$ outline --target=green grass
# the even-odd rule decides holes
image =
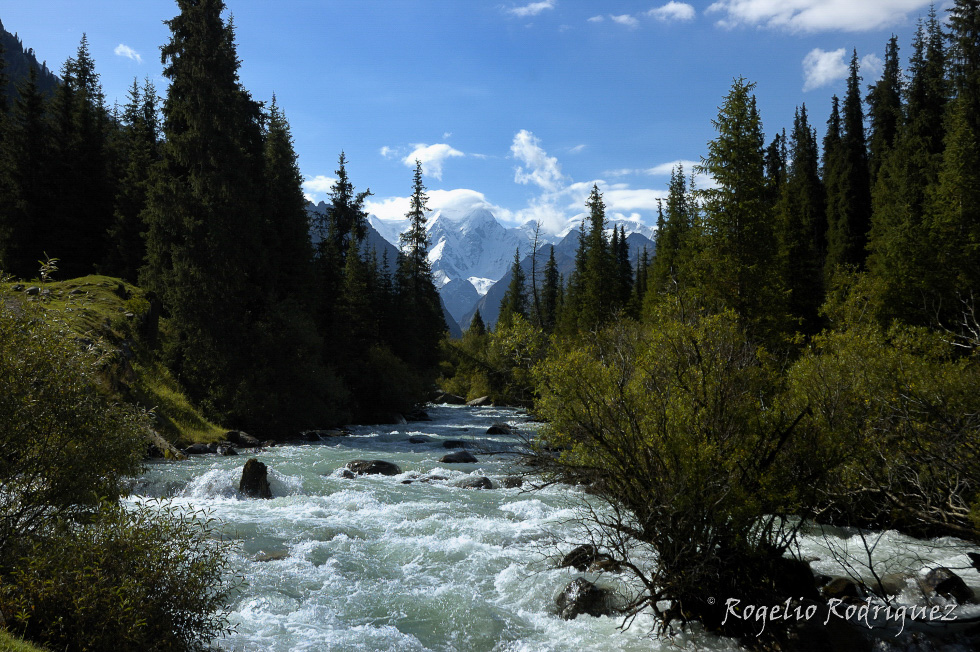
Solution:
[[[46,652],[44,648],[38,647],[12,635],[6,630],[0,629],[0,652]]]
[[[211,422],[195,407],[154,350],[141,341],[138,333],[140,321],[151,307],[143,289],[113,277],[91,275],[74,279],[42,284],[36,281],[0,283],[0,302],[13,310],[35,310],[47,320],[61,325],[67,334],[98,353],[102,358],[108,386],[122,398],[152,411],[156,416],[156,427],[160,435],[177,446],[198,442],[211,442],[220,439],[227,430]],[[27,296],[26,289],[36,285],[50,292],[41,300]],[[129,357],[122,355],[125,346],[133,353]],[[24,290],[14,291],[14,285],[24,285]],[[165,321],[160,330],[165,333]]]

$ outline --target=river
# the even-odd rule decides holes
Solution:
[[[215,642],[222,649],[246,652],[307,650],[516,651],[738,649],[732,642],[694,630],[666,642],[652,638],[653,619],[643,614],[624,630],[621,618],[581,616],[570,622],[556,616],[555,597],[574,577],[583,576],[625,593],[631,588],[623,576],[587,574],[553,567],[562,553],[585,540],[578,518],[586,494],[566,486],[534,487],[534,478],[526,478],[520,487],[503,488],[500,481],[523,471],[511,454],[536,427],[524,413],[514,409],[429,406],[431,421],[395,426],[354,427],[352,436],[265,449],[255,456],[268,465],[273,500],[245,499],[236,491],[246,456],[198,456],[182,463],[153,463],[135,485],[133,500],[163,496],[177,503],[207,509],[222,522],[222,532],[237,542],[232,565],[245,582],[230,609],[234,634]],[[934,563],[958,568],[970,565],[964,553],[975,549],[954,540],[938,540],[927,545],[892,533],[882,533],[874,554],[898,567],[920,569]],[[848,548],[856,565],[863,556],[860,539],[850,530],[804,536],[800,550],[820,573],[840,574],[839,552]],[[381,459],[400,465],[402,475],[341,477],[343,466],[353,459]],[[464,440],[479,462],[467,464],[440,463],[446,440]],[[488,476],[495,488],[477,491],[453,486],[470,474]],[[486,435],[489,425],[504,422],[514,427],[515,435]],[[980,596],[980,574],[957,570]],[[426,438],[422,443],[409,443],[409,437]]]

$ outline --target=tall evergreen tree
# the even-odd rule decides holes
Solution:
[[[55,254],[46,249],[47,236],[56,227],[52,222],[53,199],[55,192],[51,170],[53,156],[50,130],[46,115],[46,104],[37,84],[37,70],[31,67],[27,78],[22,83],[7,125],[6,143],[9,194],[0,200],[4,202],[0,232],[0,258],[4,271],[22,278],[33,278],[38,272],[38,261]]]
[[[878,173],[888,154],[895,145],[900,127],[903,121],[902,90],[902,80],[899,59],[899,50],[897,37],[893,35],[889,40],[886,49],[882,77],[870,90],[867,97],[869,108],[870,131],[868,140],[870,173],[872,188],[878,176]]]
[[[156,167],[144,215],[147,225],[147,262],[140,279],[161,296],[170,313],[176,341],[170,361],[194,397],[200,399],[216,418],[245,426],[254,425],[256,416],[250,403],[254,398],[254,366],[261,363],[247,353],[254,341],[256,321],[268,312],[268,296],[254,287],[264,287],[268,271],[263,253],[263,150],[260,107],[240,84],[233,26],[222,19],[224,4],[221,0],[178,0],[180,14],[167,22],[172,37],[162,49],[163,74],[171,81],[163,108],[164,141],[161,164]]]
[[[873,195],[873,219],[869,250],[869,268],[884,289],[884,307],[889,315],[917,323],[925,323],[934,319],[936,298],[933,288],[945,283],[937,266],[929,234],[927,196],[934,193],[938,182],[944,144],[944,120],[948,99],[948,82],[945,76],[946,56],[942,29],[933,9],[926,24],[919,24],[913,44],[908,83],[906,87],[905,120],[900,127],[896,143],[880,168]]]
[[[605,235],[605,204],[598,188],[595,184],[585,204],[589,214],[583,219],[579,245],[576,255],[575,268],[568,289],[568,310],[563,311],[563,329],[567,332],[585,332],[594,330],[611,318],[617,294],[614,260],[610,244]]]
[[[809,124],[805,105],[796,111],[789,143],[790,151],[790,162],[777,209],[779,227],[781,264],[784,272],[784,285],[789,292],[788,307],[790,314],[802,321],[803,332],[816,332],[818,308],[823,302],[823,274],[826,240],[825,191],[819,173],[819,148],[815,131]]]
[[[716,188],[701,191],[704,201],[700,259],[698,263],[696,289],[712,304],[734,310],[754,337],[772,341],[781,325],[783,296],[776,261],[777,250],[773,211],[765,168],[764,143],[761,120],[752,91],[755,85],[741,78],[736,80],[713,123],[718,135],[708,143],[708,154],[703,160],[699,170],[716,180]]]
[[[518,315],[527,320],[529,313],[529,300],[527,292],[527,280],[526,275],[522,267],[518,247],[515,251],[514,260],[510,270],[511,278],[504,296],[501,301],[498,320],[498,328],[505,328],[510,325],[514,317]]]
[[[121,151],[124,169],[115,202],[114,222],[109,230],[109,248],[102,269],[107,274],[118,276],[135,283],[145,258],[144,224],[141,215],[146,206],[151,170],[159,159],[159,98],[151,81],[148,77],[141,88],[135,79],[129,93],[129,100],[123,111],[124,144]]]
[[[426,230],[428,199],[423,182],[421,162],[417,160],[407,216],[409,223],[409,229],[400,236],[401,250],[399,257],[397,275],[397,290],[400,322],[403,336],[397,343],[395,350],[399,357],[413,365],[423,374],[428,370],[434,370],[437,363],[439,342],[445,329],[445,322],[438,293],[433,283],[431,268],[428,259],[428,234]]]
[[[682,164],[672,169],[665,212],[662,206],[658,209],[658,227],[656,236],[654,257],[648,278],[647,301],[655,301],[658,294],[670,290],[683,276],[688,259],[689,245],[693,224],[693,217],[688,188]]]
[[[347,161],[344,152],[340,153],[338,168],[335,172],[337,180],[332,186],[327,209],[322,221],[318,227],[321,239],[331,239],[337,251],[343,256],[348,249],[348,242],[351,238],[360,242],[366,234],[367,214],[364,208],[364,203],[371,194],[370,189],[357,193],[349,178],[346,168]]]
[[[552,332],[557,324],[559,301],[561,289],[560,285],[561,281],[554,255],[554,246],[549,246],[549,257],[544,268],[541,296],[541,314],[540,319],[541,325],[546,333]]]
[[[863,266],[867,254],[866,249],[871,223],[871,204],[870,177],[862,100],[860,93],[860,83],[858,59],[855,51],[852,55],[846,93],[842,109],[839,146],[825,150],[825,167],[833,168],[834,176],[825,178],[828,195],[827,207],[828,225],[828,252],[826,262],[827,271],[831,274],[841,265]]]

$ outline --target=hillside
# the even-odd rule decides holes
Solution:
[[[12,106],[18,94],[17,89],[19,84],[27,78],[31,67],[36,68],[38,73],[38,85],[42,93],[49,96],[53,94],[59,80],[55,74],[47,68],[46,62],[39,62],[32,48],[25,49],[17,36],[8,32],[0,21],[0,43],[3,49],[3,57],[5,64],[5,73],[8,79],[7,88],[0,88],[0,92],[6,95],[8,105]]]
[[[94,354],[105,381],[107,390],[124,400],[151,411],[155,418],[156,432],[174,446],[182,446],[196,442],[207,442],[219,440],[226,431],[206,419],[187,397],[180,385],[158,358],[157,353],[166,336],[166,321],[161,319],[159,305],[140,288],[111,277],[93,275],[59,282],[0,282],[0,303],[7,309],[17,311],[36,311],[43,319],[59,326],[82,347]]]

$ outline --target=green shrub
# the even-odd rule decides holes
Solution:
[[[0,608],[6,616],[8,629],[55,650],[104,651],[205,650],[214,638],[226,631],[225,604],[231,587],[226,578],[226,544],[212,537],[212,522],[198,514],[189,514],[168,506],[139,506],[131,510],[111,502],[101,506],[87,523],[58,522],[37,537],[20,545],[16,566],[0,589]]]

